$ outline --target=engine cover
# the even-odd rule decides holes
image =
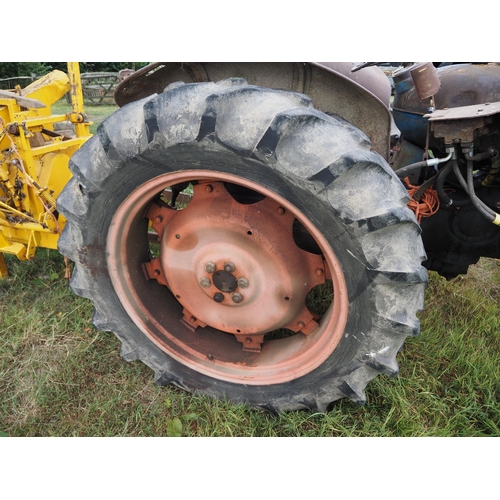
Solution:
[[[441,82],[441,87],[434,97],[434,107],[441,110],[490,102],[500,101],[500,65],[493,63],[487,64],[465,64],[453,65],[437,69],[438,76]],[[424,149],[426,140],[427,120],[424,115],[428,114],[431,106],[431,98],[420,100],[410,74],[410,68],[394,75],[396,92],[393,104],[393,114],[396,125],[407,140]],[[431,148],[433,142],[431,137]]]

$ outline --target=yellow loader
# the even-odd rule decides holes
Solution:
[[[16,255],[20,260],[32,260],[38,247],[56,249],[59,236],[66,222],[65,218],[58,213],[55,201],[71,176],[68,164],[72,155],[90,136],[89,128],[91,124],[85,115],[79,68],[78,63],[68,63],[68,75],[61,71],[55,70],[24,88],[0,92],[0,278],[8,277],[8,272],[3,255],[5,253]],[[70,91],[73,112],[60,115],[53,115],[50,107]]]

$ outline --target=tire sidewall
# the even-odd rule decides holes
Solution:
[[[367,265],[364,258],[360,240],[361,234],[356,235],[356,230],[334,213],[324,194],[317,192],[315,186],[284,174],[277,165],[257,159],[245,157],[240,153],[223,148],[219,145],[207,141],[203,143],[178,144],[169,148],[160,156],[157,151],[146,151],[140,156],[126,161],[102,182],[100,192],[93,196],[83,237],[89,251],[84,253],[87,267],[95,270],[95,287],[106,300],[95,306],[105,316],[116,315],[116,311],[120,310],[124,319],[121,326],[123,335],[131,337],[147,357],[145,361],[156,373],[160,381],[163,373],[175,373],[174,383],[190,390],[257,405],[265,401],[273,401],[290,398],[294,394],[302,394],[331,380],[339,381],[354,369],[360,342],[350,333],[368,331],[371,327],[371,318],[375,312],[367,274]],[[218,380],[199,373],[177,362],[146,337],[130,319],[114,290],[107,266],[106,245],[107,236],[114,214],[127,197],[138,187],[149,180],[167,173],[182,172],[200,168],[215,172],[235,174],[271,190],[291,203],[307,217],[321,231],[337,258],[343,271],[349,297],[349,309],[346,327],[342,339],[334,351],[322,365],[300,378],[280,384],[253,386]]]

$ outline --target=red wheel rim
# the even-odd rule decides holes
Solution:
[[[171,357],[197,372],[223,381],[253,385],[264,385],[288,382],[304,375],[318,367],[332,354],[342,337],[347,319],[348,299],[345,281],[339,262],[323,235],[299,209],[269,189],[234,175],[203,170],[192,170],[167,174],[152,179],[134,190],[119,207],[112,220],[107,241],[109,273],[117,295],[131,319],[146,336]],[[174,211],[154,202],[167,187],[193,180],[198,181],[192,201],[185,210]],[[324,280],[331,277],[334,292],[332,303],[320,319],[307,311],[304,299],[309,291]],[[293,243],[292,225],[296,218],[303,225],[321,249],[322,257],[301,250]],[[225,189],[223,183],[231,183],[261,194],[263,199],[255,203],[245,204],[236,201]],[[148,255],[147,230],[149,219],[160,235],[159,256]],[[266,333],[280,328],[286,328],[298,333],[284,338],[268,339]]]

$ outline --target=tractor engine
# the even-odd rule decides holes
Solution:
[[[393,105],[394,120],[401,134],[393,150],[393,168],[406,185],[411,195],[414,208],[422,228],[427,257],[424,265],[449,279],[466,273],[469,265],[477,262],[480,256],[500,259],[500,64],[461,64],[435,69],[431,62],[401,69],[394,74],[395,95]]]

